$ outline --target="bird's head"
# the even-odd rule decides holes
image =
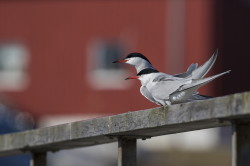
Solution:
[[[135,52],[133,53],[128,54],[126,58],[112,62],[115,63],[125,63],[129,64],[133,66],[137,66],[143,63],[147,63],[151,65],[150,61],[142,54],[140,53]]]

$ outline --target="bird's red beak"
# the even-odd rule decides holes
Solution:
[[[124,80],[134,79],[138,79],[140,77],[136,76],[132,76],[127,78]]]
[[[128,61],[129,60],[123,59],[121,60],[114,61],[111,63],[124,63]]]

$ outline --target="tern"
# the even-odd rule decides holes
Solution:
[[[219,50],[216,50],[212,57],[206,62],[203,65],[199,67],[197,63],[191,64],[188,68],[186,72],[178,74],[171,75],[163,73],[161,74],[164,75],[166,76],[164,77],[173,77],[186,78],[191,77],[194,79],[198,79],[204,77],[206,73],[210,70],[214,63],[217,57],[218,51]],[[156,70],[151,63],[144,55],[140,53],[135,52],[127,55],[127,57],[123,59],[112,62],[115,63],[126,63],[131,65],[134,66],[137,72],[137,74],[141,71],[148,68]],[[141,82],[142,84],[140,91],[143,96],[152,102],[158,105],[162,105],[159,102],[155,101],[146,87],[147,86],[144,86],[143,82]],[[202,95],[198,94],[198,91],[191,96],[192,101],[193,100],[201,100],[209,98],[211,98],[210,96]]]
[[[142,85],[141,88],[142,89],[146,88],[148,93],[149,93],[147,97],[149,98],[157,104],[164,106],[168,105],[181,103],[196,100],[193,96],[200,87],[208,83],[217,78],[230,72],[230,70],[227,71],[216,75],[205,78],[195,79],[191,78],[193,77],[185,78],[180,78],[169,75],[167,77],[165,73],[162,73],[155,69],[150,68],[146,68],[139,72],[136,76],[129,77],[126,79],[138,79],[140,80]],[[146,95],[144,94],[142,93],[142,95]]]

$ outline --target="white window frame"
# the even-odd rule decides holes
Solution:
[[[29,62],[29,55],[27,47],[22,43],[14,42],[0,42],[0,61],[1,65],[0,72],[0,91],[21,91],[27,88],[29,82],[29,78],[26,70]]]
[[[94,89],[105,90],[122,90],[126,89],[131,85],[131,81],[125,81],[124,79],[131,74],[129,71],[126,67],[119,69],[103,69],[98,67],[98,61],[102,59],[103,58],[98,58],[98,56],[102,56],[102,52],[105,46],[106,41],[102,40],[93,40],[87,47],[87,73],[88,81],[90,84]],[[113,64],[114,65],[126,65],[124,64]],[[125,55],[122,57],[121,58],[125,58]],[[115,59],[113,61],[117,60],[119,59]],[[112,64],[112,60],[110,63]]]

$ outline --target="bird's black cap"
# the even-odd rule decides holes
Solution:
[[[147,61],[151,64],[151,63],[144,55],[140,53],[135,52],[133,53],[128,54],[126,58],[139,57]]]
[[[139,76],[146,74],[155,73],[156,73],[160,72],[158,70],[151,68],[147,68],[142,70],[136,75]]]

